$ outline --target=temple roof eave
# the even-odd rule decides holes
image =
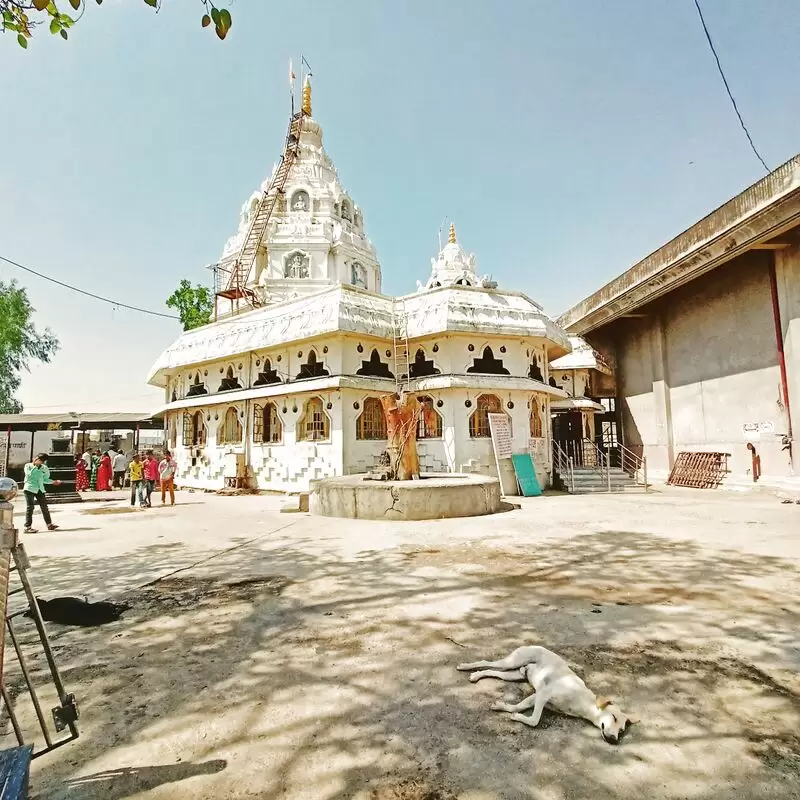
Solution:
[[[393,298],[347,285],[333,285],[311,294],[258,309],[186,332],[163,352],[150,371],[147,383],[164,387],[170,371],[189,367],[337,333],[348,333],[390,340],[393,336]],[[403,299],[408,319],[409,340],[450,333],[466,333],[482,336],[538,337],[548,342],[548,358],[554,358],[570,352],[569,338],[526,295],[458,287],[415,295]]]

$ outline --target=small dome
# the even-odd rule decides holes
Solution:
[[[449,232],[448,243],[441,251],[436,258],[431,260],[431,275],[425,287],[427,289],[450,285],[473,286],[479,285],[479,280],[475,270],[476,260],[474,254],[467,254],[457,241],[455,226],[451,224]]]

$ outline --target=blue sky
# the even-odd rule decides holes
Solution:
[[[235,230],[241,205],[279,156],[288,115],[287,63],[304,52],[314,70],[314,116],[324,127],[326,145],[344,184],[364,210],[366,230],[379,251],[386,293],[410,292],[427,275],[443,217],[455,219],[462,245],[477,255],[479,272],[492,274],[503,288],[523,290],[557,315],[763,175],[732,112],[691,1],[551,0],[387,3],[374,0],[240,1],[231,4],[234,25],[225,43],[200,26],[199,0],[166,0],[159,15],[135,0],[107,0],[100,8],[92,2],[67,43],[42,31],[24,52],[8,36],[0,41],[4,133],[19,149],[0,163],[0,254],[76,285],[133,304],[158,310],[180,279],[209,280],[203,266],[216,260],[224,242]],[[111,308],[1,265],[1,279],[18,278],[28,287],[40,326],[49,325],[64,345],[54,362],[26,375],[20,395],[28,410],[146,409],[161,398],[144,384],[149,366],[179,332],[177,324]],[[702,0],[705,16],[739,105],[762,154],[773,169],[800,150],[796,80],[800,70],[800,19],[795,0]]]

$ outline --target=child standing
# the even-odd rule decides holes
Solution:
[[[147,507],[151,507],[151,497],[156,485],[159,480],[159,463],[154,457],[152,450],[147,450],[145,454],[143,465],[144,482],[145,492],[145,502]]]
[[[144,479],[144,467],[137,452],[133,457],[128,469],[129,473],[131,489],[131,506],[135,506],[137,497],[142,508],[146,507],[143,487]]]

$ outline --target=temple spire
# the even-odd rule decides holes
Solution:
[[[306,75],[303,86],[302,103],[302,111],[306,116],[311,116],[312,112],[311,97],[311,90],[310,75]]]
[[[449,232],[448,244],[456,244],[456,232],[454,223],[451,223],[450,227]]]

